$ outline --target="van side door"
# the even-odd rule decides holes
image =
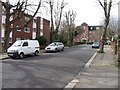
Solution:
[[[22,50],[25,55],[30,53],[30,49],[29,45],[27,41],[25,41],[22,46]]]

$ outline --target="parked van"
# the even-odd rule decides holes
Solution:
[[[8,48],[7,52],[8,56],[10,56],[12,58],[17,57],[22,58],[25,56],[23,55],[35,54],[37,56],[38,55],[40,50],[39,49],[39,44],[37,40],[19,40],[15,42],[12,46]]]

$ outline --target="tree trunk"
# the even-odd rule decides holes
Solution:
[[[5,52],[6,52],[9,46],[9,35],[11,31],[10,32],[11,28],[11,25],[9,20],[10,18],[10,7],[8,3],[7,2],[8,7],[6,9],[6,13],[5,26],[5,32],[4,36],[5,34],[4,41],[4,46]]]
[[[4,48],[5,52],[6,52],[9,46],[9,33],[7,32],[5,32],[5,37],[4,44]]]
[[[100,42],[100,46],[99,53],[104,53],[104,45],[106,40],[107,28],[108,24],[105,24],[105,26],[102,38]],[[106,21],[106,23],[107,23],[107,22]]]
[[[103,5],[102,2],[99,0],[98,1],[102,7],[104,11],[105,18],[104,23],[104,30],[101,42],[100,43],[100,48],[99,52],[102,53],[104,52],[104,44],[106,39],[107,31],[109,23],[110,13],[112,5],[112,0],[109,1],[109,5],[107,2],[107,0],[104,0],[104,1]]]

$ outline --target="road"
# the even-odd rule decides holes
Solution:
[[[66,49],[62,52],[52,53],[42,53],[38,56],[33,56],[27,57],[23,59],[10,59],[3,61],[2,62],[2,87],[5,88],[64,88],[66,85],[68,83],[81,71],[84,66],[92,56],[97,50],[98,49],[92,49],[90,45],[89,46],[85,46],[85,45],[83,46],[78,46],[70,48],[64,48]]]

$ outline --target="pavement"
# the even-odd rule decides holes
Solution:
[[[98,53],[93,55],[93,56],[88,62],[82,70],[71,82],[66,85],[65,89],[67,88],[71,88],[71,90],[73,90],[77,88],[78,88],[82,90],[84,88],[110,88],[114,90],[117,90],[112,88],[119,88],[118,83],[118,74],[117,59],[115,55],[113,55],[111,48],[109,46],[105,46],[104,52],[106,53]]]
[[[88,62],[79,74],[70,82],[66,85],[64,89],[68,89],[68,88],[72,90],[76,89],[77,88],[118,88],[119,84],[118,86],[118,67],[116,66],[117,60],[115,57],[115,56],[112,52],[111,48],[109,46],[105,46],[104,51],[106,53],[95,53],[93,56]],[[0,55],[0,59],[3,59],[8,58],[7,54],[2,54],[4,55]],[[45,51],[44,50],[42,51],[41,52],[41,53]]]

